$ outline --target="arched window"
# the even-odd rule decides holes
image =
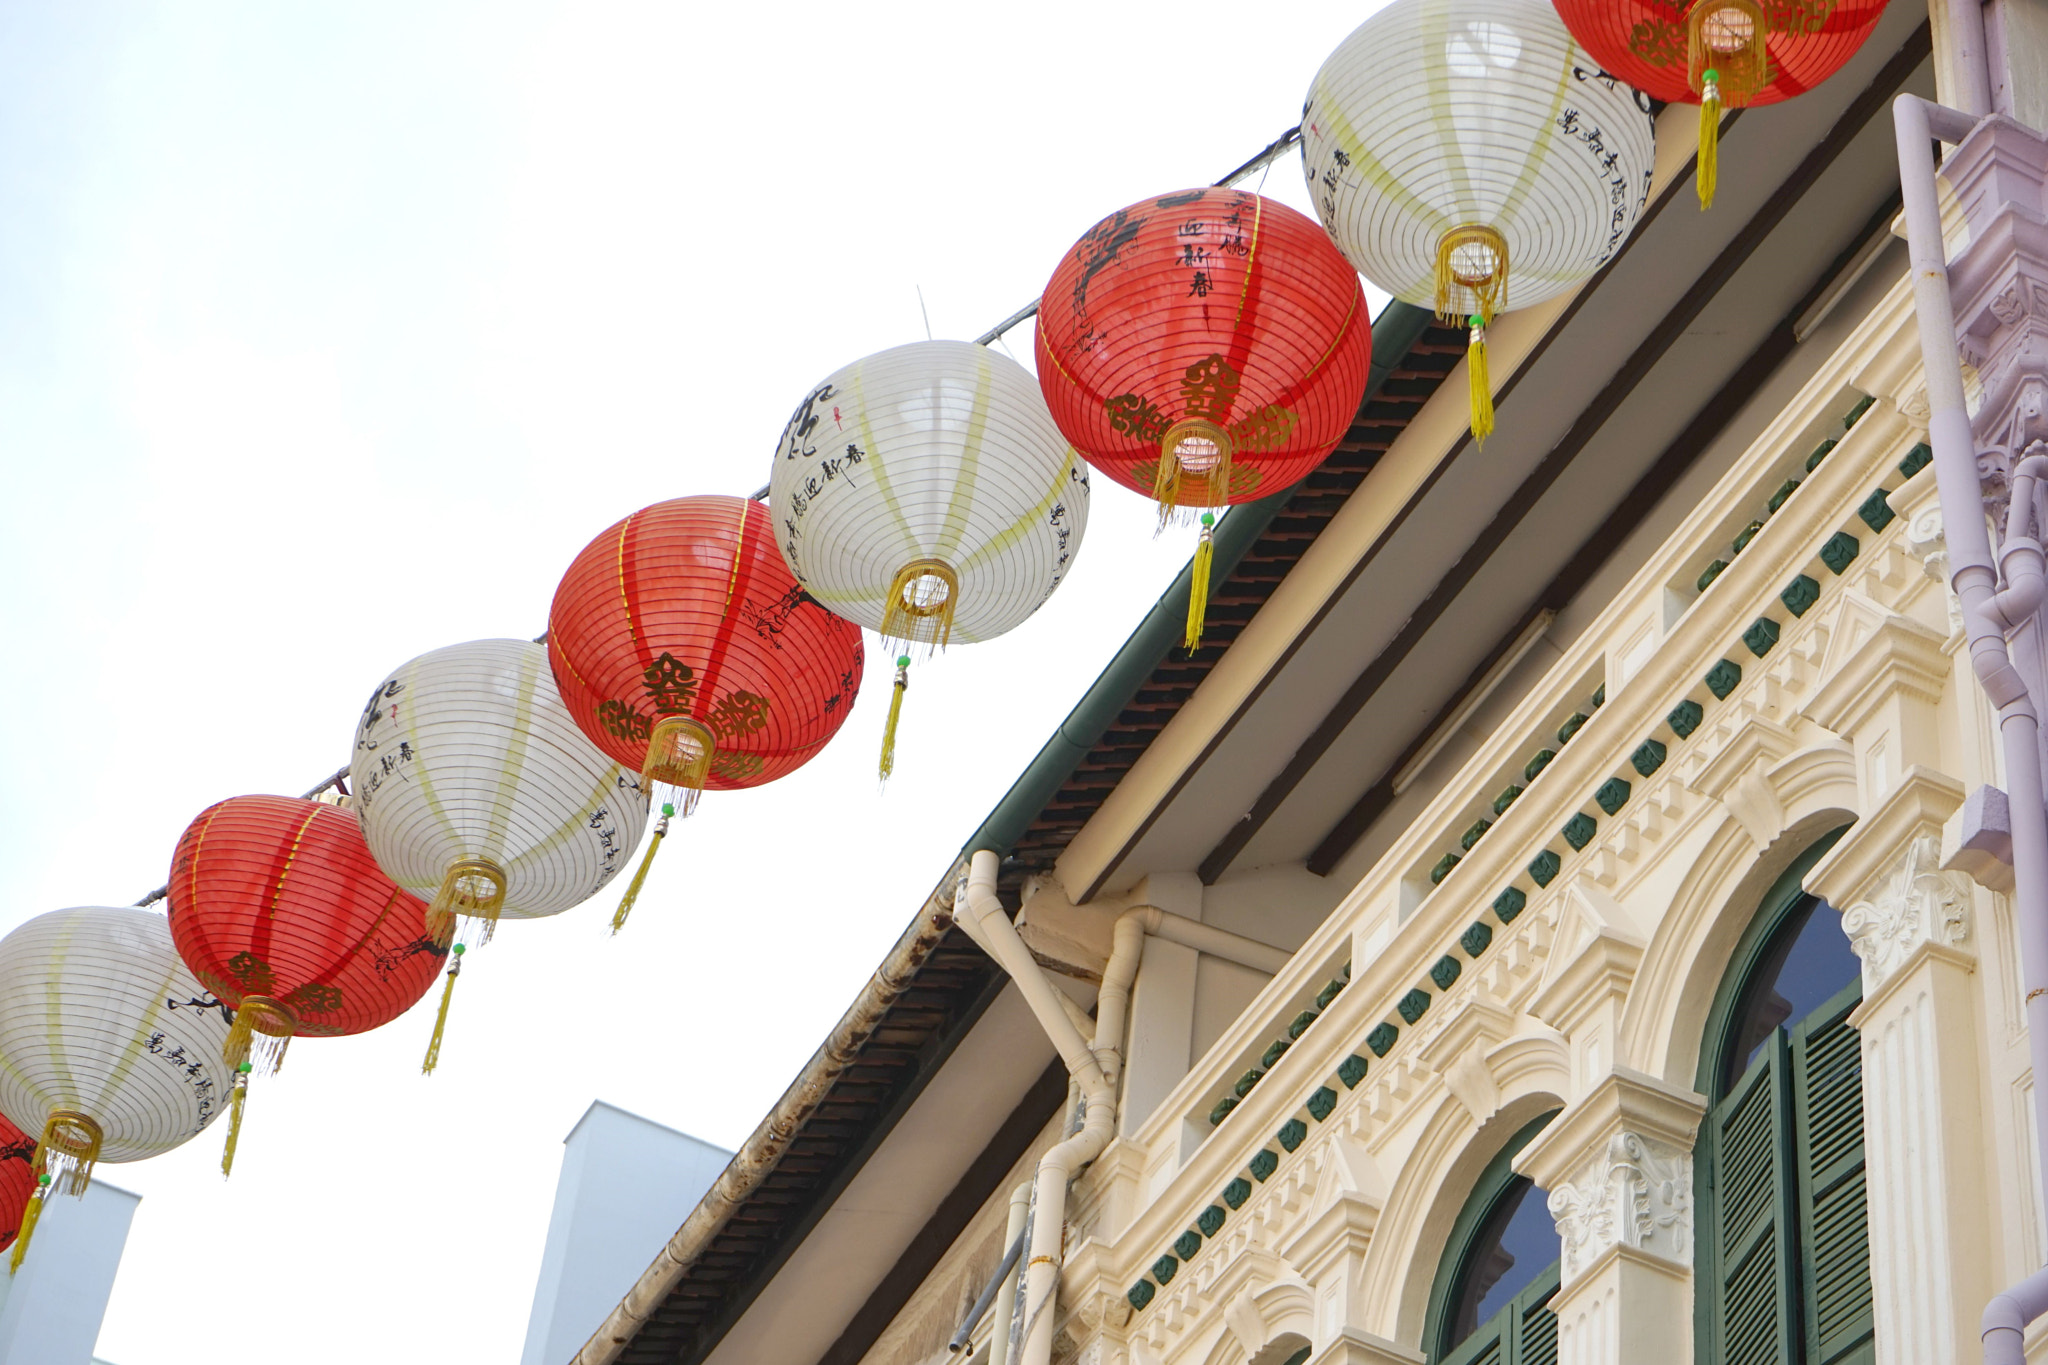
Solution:
[[[1839,1365],[1874,1359],[1867,1236],[1859,1037],[1846,1018],[1861,1001],[1860,968],[1834,910],[1802,890],[1800,879],[1839,837],[1839,830],[1806,851],[1769,891],[1739,945],[1710,1012],[1696,1084],[1710,1101],[1695,1154],[1697,1359],[1752,1365]]]
[[[1559,1285],[1559,1239],[1543,1192],[1511,1169],[1511,1161],[1555,1115],[1547,1113],[1519,1130],[1483,1170],[1456,1221],[1432,1287],[1424,1344],[1431,1365],[1550,1365],[1557,1357],[1557,1321],[1547,1306]]]

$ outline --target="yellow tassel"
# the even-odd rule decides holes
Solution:
[[[1773,26],[1758,0],[1699,0],[1687,14],[1687,86],[1701,96],[1695,185],[1702,210],[1712,207],[1718,180],[1718,130],[1724,107],[1744,108],[1768,85],[1773,69],[1766,42]]]
[[[1446,322],[1477,312],[1489,318],[1498,314],[1505,302],[1510,265],[1507,242],[1498,230],[1481,224],[1465,224],[1449,230],[1439,239],[1435,269],[1435,311]]]
[[[615,935],[621,930],[643,886],[656,853],[667,832],[669,820],[675,813],[674,804],[664,803],[662,814],[653,832],[647,849],[616,910],[611,923],[611,932]]]
[[[1213,537],[1214,515],[1205,511],[1201,517],[1201,532],[1191,566],[1191,583],[1183,646],[1192,654],[1200,647],[1210,593],[1211,572],[1213,559]]]
[[[245,1061],[239,1064],[232,1089],[230,1103],[230,1124],[224,1148],[221,1167],[224,1178],[230,1176],[243,1120],[251,1068],[251,1064]]]
[[[1477,313],[1469,319],[1471,329],[1468,356],[1470,423],[1475,443],[1482,448],[1485,440],[1495,430],[1495,418],[1489,373],[1484,319]]]
[[[458,942],[453,948],[435,1025],[423,1063],[422,1074],[430,1075],[436,1069],[456,980],[459,975],[465,947]]]
[[[879,763],[879,779],[885,783],[894,772],[896,740],[904,698],[907,691],[910,658],[907,654],[898,657],[891,702],[884,733]]]
[[[102,1148],[103,1136],[99,1124],[87,1115],[76,1111],[56,1110],[46,1121],[34,1159],[38,1174],[47,1174],[63,1187],[61,1192],[80,1197],[87,1189]]]
[[[287,1007],[269,997],[249,995],[237,1009],[229,1034],[223,1045],[223,1059],[231,1067],[239,1068],[251,1062],[256,1075],[270,1075],[281,1069],[288,1044],[295,1031],[296,1017]]]
[[[453,936],[453,917],[459,915],[472,920],[480,945],[490,940],[503,906],[507,882],[504,870],[486,858],[461,859],[450,865],[428,913],[430,929],[438,940]]]
[[[1702,211],[1711,208],[1717,187],[1718,173],[1718,132],[1722,108],[1717,81],[1713,80],[1714,73],[1709,70],[1705,94],[1700,107],[1696,172],[1696,189]]]
[[[958,574],[946,561],[935,558],[916,559],[899,569],[891,585],[879,634],[886,639],[902,641],[905,646],[923,645],[929,650],[943,649],[949,641],[958,598]]]
[[[20,1269],[27,1252],[44,1205],[47,1201],[51,1188],[51,1178],[46,1174],[39,1177],[37,1186],[26,1205],[16,1239],[12,1249],[9,1271],[11,1277]]]
[[[651,791],[654,784],[660,782],[682,789],[682,814],[690,814],[708,781],[717,746],[716,737],[706,725],[689,717],[672,715],[661,718],[654,726],[642,772],[642,787]]]

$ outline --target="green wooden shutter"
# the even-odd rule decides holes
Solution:
[[[1872,1300],[1869,1263],[1859,1034],[1846,1020],[1862,998],[1859,982],[1794,1027],[1791,1043],[1795,1122],[1798,1134],[1800,1243],[1802,1251],[1803,1314],[1809,1365],[1874,1360]]]
[[[1555,1263],[1449,1353],[1440,1365],[1556,1365],[1558,1357],[1557,1319],[1548,1306],[1560,1285],[1560,1269]]]
[[[1712,1150],[1706,1174],[1717,1246],[1709,1292],[1712,1359],[1722,1365],[1790,1365],[1800,1359],[1796,1301],[1793,1290],[1795,1207],[1791,1070],[1788,1039],[1784,1030],[1775,1030],[1759,1058],[1710,1114]]]
[[[1558,1320],[1548,1305],[1556,1293],[1560,1282],[1560,1267],[1554,1266],[1519,1296],[1509,1307],[1518,1328],[1513,1365],[1556,1365],[1558,1358]]]

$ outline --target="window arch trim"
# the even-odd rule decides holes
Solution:
[[[1425,1321],[1424,1350],[1429,1361],[1443,1360],[1459,1343],[1444,1340],[1450,1329],[1449,1317],[1477,1239],[1510,1189],[1520,1177],[1512,1168],[1513,1159],[1562,1111],[1551,1109],[1518,1129],[1479,1173],[1452,1228],[1432,1282]]]
[[[1802,884],[1804,877],[1834,846],[1851,826],[1844,824],[1821,836],[1792,861],[1761,898],[1722,974],[1711,1005],[1696,1070],[1694,1088],[1711,1103],[1718,1100],[1716,1079],[1729,1045],[1729,1036],[1736,1023],[1735,1014],[1742,994],[1777,933],[1808,895]]]

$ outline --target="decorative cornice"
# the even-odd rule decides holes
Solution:
[[[1528,1006],[1531,1014],[1569,1036],[1601,1005],[1624,1000],[1643,958],[1646,944],[1620,905],[1604,891],[1581,878],[1566,891],[1567,918],[1577,923],[1561,923],[1544,982]]]
[[[1605,1152],[1610,1139],[1627,1131],[1676,1150],[1689,1151],[1706,1104],[1701,1096],[1644,1073],[1618,1066],[1529,1142],[1513,1163],[1515,1169],[1542,1187],[1554,1189],[1589,1159]]]
[[[1425,1365],[1425,1358],[1421,1353],[1346,1325],[1339,1329],[1336,1335],[1323,1349],[1312,1356],[1306,1365]]]
[[[1935,839],[1937,851],[1943,823],[1964,803],[1965,789],[1955,778],[1933,769],[1917,766],[1908,769],[1875,809],[1862,817],[1803,878],[1804,889],[1839,908],[1876,898],[1900,851],[1913,841],[1927,836]]]
[[[1950,671],[1950,661],[1943,648],[1945,638],[1912,618],[1885,611],[1843,657],[1831,660],[1831,671],[1802,709],[1804,716],[1840,735],[1854,735],[1894,693],[1901,692],[1930,705],[1940,700]],[[1850,629],[1845,620],[1837,628]]]

